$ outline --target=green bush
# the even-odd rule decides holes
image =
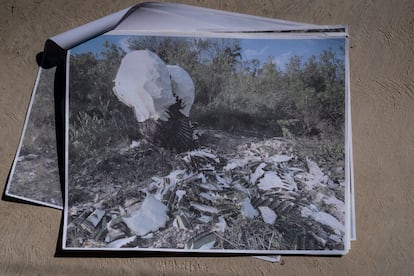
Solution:
[[[198,122],[202,127],[249,132],[253,135],[299,136],[326,135],[343,136],[344,121],[345,77],[343,60],[337,57],[334,51],[328,50],[319,55],[304,61],[301,57],[295,56],[290,59],[284,72],[278,68],[271,58],[263,64],[256,60],[243,60],[239,40],[213,39],[142,37],[129,41],[131,50],[148,49],[156,53],[168,64],[176,64],[184,68],[191,76],[195,84],[196,92],[196,99],[191,112],[191,119]],[[84,131],[86,135],[76,134],[76,137],[87,137],[88,131],[93,135],[95,130],[87,124],[97,123],[101,134],[108,130],[112,141],[139,136],[135,128],[136,122],[131,109],[120,102],[112,92],[113,80],[125,52],[115,46],[108,43],[104,51],[98,55],[88,53],[74,56],[71,60],[71,102],[70,113],[76,115],[71,117],[71,125],[79,131]],[[101,145],[91,142],[90,146]]]

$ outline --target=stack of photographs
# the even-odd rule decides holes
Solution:
[[[57,68],[40,69],[26,120],[25,126],[6,190],[8,196],[64,210],[63,250],[188,252],[213,253],[342,255],[348,252],[355,235],[352,176],[352,141],[349,84],[348,38],[345,26],[320,26],[257,17],[174,4],[145,3],[50,39],[65,52]],[[57,77],[57,69],[64,74]]]

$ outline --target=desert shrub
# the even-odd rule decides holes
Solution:
[[[50,144],[55,142],[55,124],[54,101],[54,96],[53,85],[55,69],[44,70],[44,69],[41,74],[30,114],[30,117],[25,131],[25,135],[21,152],[22,156],[29,153],[40,153],[47,149],[44,147],[55,146]]]
[[[342,135],[344,122],[344,67],[343,60],[337,57],[335,52],[328,50],[307,60],[297,56],[292,57],[283,71],[270,58],[262,64],[256,60],[243,60],[238,40],[181,38],[141,37],[129,41],[130,50],[148,49],[156,53],[168,64],[176,64],[184,68],[193,79],[196,90],[196,100],[192,109],[191,118],[203,127],[230,130],[249,131],[256,135],[266,134],[280,136],[284,135],[301,136]],[[71,64],[71,102],[77,103],[71,106],[71,112],[75,114],[84,113],[85,118],[96,118],[109,122],[127,136],[137,136],[132,127],[136,124],[132,111],[118,100],[112,92],[113,81],[121,59],[125,53],[120,49],[108,43],[104,51],[98,55],[88,53],[75,56]],[[74,117],[73,125],[78,125],[82,122]]]
[[[71,60],[70,76],[71,80],[70,93],[70,139],[73,144],[71,151],[72,159],[81,158],[86,158],[86,155],[91,155],[99,149],[104,148],[110,145],[115,145],[128,139],[137,139],[140,137],[138,132],[137,123],[132,109],[119,101],[112,91],[113,82],[122,57],[124,54],[121,50],[112,45],[108,45],[101,58],[89,53],[73,56]]]

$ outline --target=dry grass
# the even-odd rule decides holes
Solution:
[[[288,182],[286,174],[294,175],[300,171],[307,171],[306,163],[297,151],[299,142],[282,139],[261,139],[206,130],[203,139],[209,146],[204,145],[201,150],[180,154],[175,154],[142,142],[138,147],[130,148],[127,141],[115,147],[107,148],[99,154],[99,158],[88,159],[80,164],[73,163],[71,168],[70,201],[70,213],[67,247],[105,247],[112,241],[135,236],[122,220],[133,208],[139,209],[140,204],[148,194],[156,196],[168,209],[168,220],[165,226],[142,237],[137,236],[122,247],[193,249],[208,247],[214,249],[259,250],[306,250],[342,249],[344,244],[329,237],[334,231],[322,224],[301,215],[302,208],[313,205],[321,211],[329,213],[331,206],[322,206],[317,194],[338,194],[341,186],[312,190],[306,190],[301,180],[294,178],[298,187],[293,190],[275,189],[267,191],[259,189],[257,183],[251,183],[251,177],[259,165],[264,162],[266,171],[273,171],[279,175],[284,182]],[[254,209],[265,206],[274,211],[278,218],[273,224],[265,223],[259,212],[254,218],[246,217],[242,210],[242,201],[248,197]],[[96,209],[104,210],[105,214],[97,226],[85,231],[82,223]],[[268,157],[281,155],[293,157],[288,161],[279,163],[268,162]],[[249,160],[244,164],[229,170],[228,164],[243,158]],[[185,194],[181,199],[177,196],[183,190]],[[249,154],[255,158],[248,159]]]

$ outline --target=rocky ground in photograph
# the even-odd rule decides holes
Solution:
[[[55,146],[51,146],[44,144],[42,148],[43,152],[23,153],[18,157],[12,181],[10,185],[9,192],[11,194],[52,205],[57,206],[62,206],[62,193],[59,178],[58,164]]]
[[[203,130],[199,132],[201,146],[195,150],[179,154],[157,148],[142,141],[127,141],[115,147],[106,148],[80,163],[70,164],[69,205],[67,227],[67,247],[98,248],[159,248],[211,250],[218,249],[243,250],[342,250],[344,246],[345,219],[344,186],[344,160],[334,147],[330,148],[320,141],[276,138],[257,138],[210,130]]]

